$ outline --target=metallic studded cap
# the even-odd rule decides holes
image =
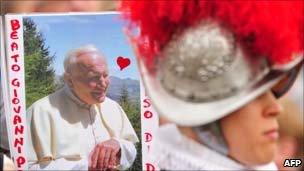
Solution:
[[[186,31],[181,35],[172,39],[157,59],[156,64],[156,75],[151,74],[141,60],[139,62],[143,80],[148,93],[151,98],[153,103],[159,114],[180,125],[191,126],[206,124],[221,118],[246,104],[269,89],[281,80],[282,76],[282,72],[278,71],[273,72],[271,67],[265,58],[261,57],[250,58],[242,51],[242,47],[234,41],[233,35],[216,24],[211,22],[204,22]],[[294,64],[295,66],[300,60]]]
[[[173,39],[166,47],[161,55],[159,63],[158,77],[162,85],[169,93],[186,101],[195,102],[205,102],[219,100],[231,96],[249,84],[256,76],[254,72],[258,68],[252,68],[250,64],[249,58],[246,58],[240,47],[235,42],[232,34],[224,30],[214,23],[208,22],[204,22],[194,28],[189,29],[185,33],[178,37]],[[266,69],[266,61],[262,69]]]
[[[125,18],[130,20],[130,28],[139,27],[139,33],[134,35],[132,41],[137,57],[143,82],[147,93],[150,97],[154,107],[160,115],[179,125],[190,126],[200,126],[217,120],[240,108],[270,89],[278,98],[287,91],[290,84],[283,84],[292,82],[293,79],[285,79],[298,75],[296,70],[303,60],[304,44],[303,28],[304,18],[303,14],[304,6],[304,1],[279,1],[273,2],[268,0],[250,1],[224,1],[220,0],[206,1],[191,0],[169,1],[127,1],[122,1],[121,9],[124,13]]]

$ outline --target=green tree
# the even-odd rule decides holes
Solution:
[[[141,120],[140,115],[140,103],[138,102],[136,103],[132,103],[129,99],[129,93],[127,87],[124,85],[123,85],[120,92],[119,103],[120,104],[127,115],[136,133],[138,138],[141,139],[141,122],[139,121]],[[140,141],[140,142],[136,144],[137,154],[136,158],[132,166],[129,170],[142,170],[142,157],[141,144],[141,140]]]
[[[25,85],[26,93],[26,106],[28,107],[37,100],[51,93],[55,90],[54,79],[55,77],[54,70],[51,66],[54,56],[55,55],[50,55],[49,48],[45,46],[45,40],[42,34],[37,29],[37,27],[33,20],[27,18],[23,19],[24,31],[24,40],[25,62],[25,79],[26,87]]]
[[[121,89],[119,100],[119,102],[123,109],[127,111],[130,110],[131,105],[129,101],[129,93],[126,86],[124,84]]]

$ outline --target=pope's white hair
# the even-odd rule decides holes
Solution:
[[[65,56],[64,63],[64,67],[65,73],[68,73],[70,69],[71,64],[75,63],[77,59],[78,56],[85,53],[100,53],[99,51],[94,45],[88,44],[89,45],[85,45],[78,48],[73,49],[67,52],[67,54]]]

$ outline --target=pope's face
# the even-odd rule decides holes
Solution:
[[[107,65],[105,60],[100,54],[96,53],[84,53],[77,57],[76,61],[71,66],[70,73],[65,75],[68,82],[69,86],[77,97],[85,103],[90,105],[100,103],[104,101],[106,96],[106,91],[108,87],[109,83],[109,78]]]
[[[271,92],[267,92],[240,109],[234,112],[220,120],[222,131],[227,143],[229,151],[229,156],[243,164],[250,166],[265,164],[270,162],[274,160],[275,153],[277,149],[278,131],[278,125],[277,118],[278,114],[282,111],[282,108],[274,97]]]

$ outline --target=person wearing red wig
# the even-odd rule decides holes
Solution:
[[[275,170],[274,157],[277,150],[278,128],[277,116],[281,113],[282,108],[277,101],[291,86],[303,62],[304,32],[304,1],[298,1],[212,1],[190,0],[168,1],[160,0],[156,1],[123,1],[121,8],[125,17],[131,21],[131,27],[139,27],[139,34],[131,38],[137,56],[143,82],[157,112],[170,123],[160,127],[152,149],[152,157],[160,169],[177,170],[267,170]]]

